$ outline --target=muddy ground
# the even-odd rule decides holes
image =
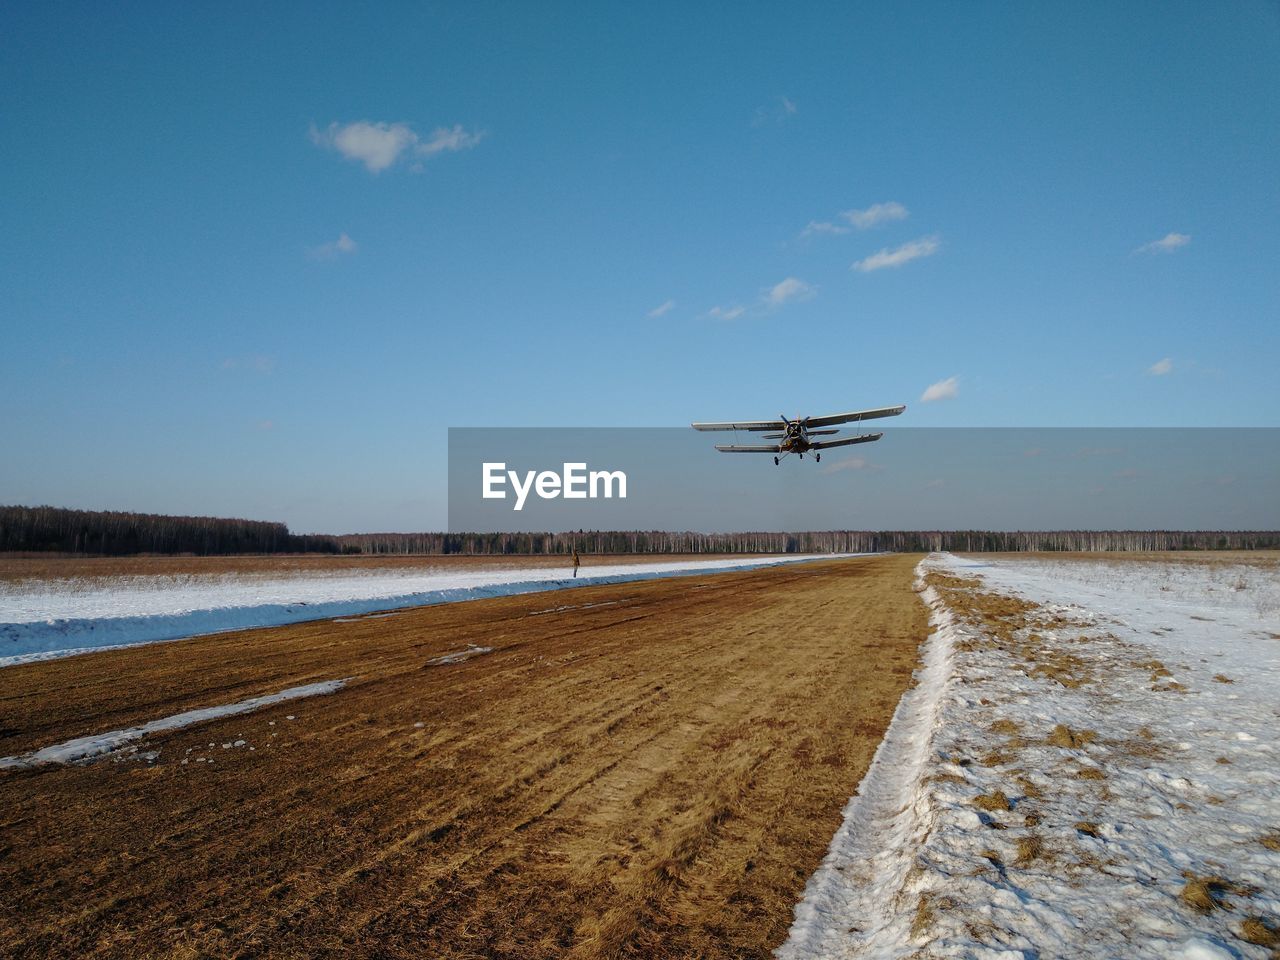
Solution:
[[[130,758],[0,774],[0,953],[8,956],[765,957],[785,936],[807,879],[818,864],[911,676],[928,620],[911,582],[918,556],[880,556],[527,595],[408,610],[385,618],[310,622],[0,669],[0,755],[13,755],[76,737],[321,680],[351,677],[341,691],[152,737]],[[494,650],[456,663],[430,662],[471,645]]]

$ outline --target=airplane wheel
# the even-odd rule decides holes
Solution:
[[[802,459],[803,459],[803,453],[801,453],[800,455],[799,453],[799,458]]]
[[[815,454],[815,462],[820,462],[820,454]]]
[[[773,459],[775,464],[775,466],[779,465],[779,458],[775,456]]]

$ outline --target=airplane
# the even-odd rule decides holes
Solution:
[[[815,461],[821,461],[821,451],[829,448],[879,440],[884,433],[865,434],[829,440],[810,440],[811,437],[839,434],[839,429],[824,429],[841,424],[899,415],[906,409],[905,405],[823,416],[789,419],[784,415],[773,421],[716,422],[696,422],[691,424],[692,429],[700,431],[744,431],[765,433],[762,439],[778,441],[772,444],[749,445],[717,444],[716,449],[722,452],[753,453],[773,453],[775,466],[790,453],[796,453],[802,460],[805,452],[813,451]]]

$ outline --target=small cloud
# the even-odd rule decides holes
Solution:
[[[797,114],[797,105],[787,97],[780,96],[766,104],[757,108],[752,120],[752,127],[759,127],[771,123],[782,123],[789,117]]]
[[[1147,374],[1153,376],[1163,376],[1173,372],[1173,363],[1171,359],[1167,357],[1158,361],[1147,369]]]
[[[909,211],[901,204],[894,201],[874,204],[863,210],[854,209],[842,212],[842,216],[861,231],[883,223],[906,219],[909,215]]]
[[[928,386],[921,396],[921,402],[931,402],[939,400],[955,398],[958,394],[958,378],[954,376]]]
[[[451,128],[436,128],[428,139],[415,145],[415,152],[421,156],[430,156],[443,152],[456,152],[473,148],[479,144],[486,134],[482,131],[472,133],[467,131],[459,124]]]
[[[672,310],[676,305],[675,301],[670,299],[651,310],[647,312],[647,316],[652,319],[660,318]]]
[[[850,233],[850,228],[838,225],[830,222],[810,221],[800,235],[802,238],[816,235],[838,235]]]
[[[717,305],[710,310],[707,315],[711,318],[725,320],[734,320],[741,316],[745,313],[745,308],[740,305],[736,305],[729,307],[724,307]]]
[[[935,489],[945,486],[945,482],[942,478],[937,478],[924,485],[926,489]]]
[[[794,277],[788,277],[768,290],[765,296],[771,306],[780,306],[790,301],[808,299],[815,294],[814,288],[809,284]]]
[[[1153,241],[1136,248],[1134,252],[1138,254],[1149,253],[1169,253],[1190,243],[1192,237],[1186,234],[1171,232],[1159,240]]]
[[[1044,453],[1044,449],[1037,447],[1029,448],[1024,451],[1024,456],[1030,458],[1039,457]]]
[[[425,141],[406,123],[357,121],[349,124],[332,123],[323,131],[312,125],[309,132],[312,142],[321,148],[334,150],[347,159],[363,163],[368,171],[376,174],[394,165],[402,158],[411,153],[420,157],[429,157],[442,152],[452,152],[471,148],[478,144],[484,136],[483,132],[468,133],[460,124],[450,128],[437,128]]]
[[[891,250],[887,248],[852,264],[850,268],[863,272],[869,272],[886,268],[896,268],[917,259],[933,255],[940,247],[940,240],[935,236],[912,241]]]
[[[269,431],[274,429],[275,425],[273,420],[267,419],[257,422],[257,428],[262,431]]]
[[[846,458],[823,466],[821,472],[828,475],[851,470],[858,471],[866,470],[870,472],[877,472],[884,468],[861,457],[855,457]]]
[[[311,259],[320,260],[332,260],[342,255],[354,253],[358,246],[344,231],[336,240],[313,248],[308,250],[308,255]]]

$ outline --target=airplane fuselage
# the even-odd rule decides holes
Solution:
[[[804,453],[810,449],[811,445],[802,424],[796,422],[788,423],[784,437],[780,440],[779,445],[783,451],[793,453]]]

